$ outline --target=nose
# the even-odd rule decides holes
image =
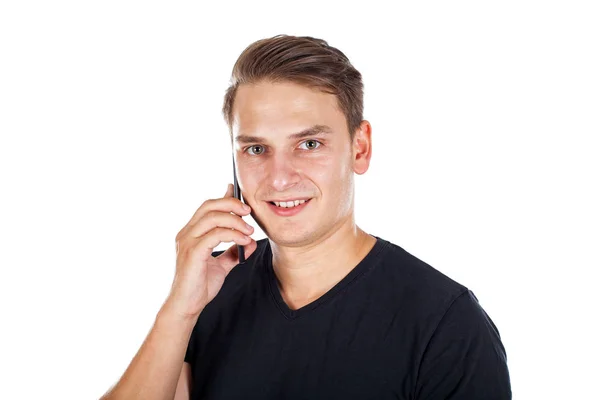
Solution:
[[[292,157],[281,152],[278,154],[274,154],[265,165],[266,170],[268,176],[267,181],[275,191],[285,192],[289,188],[297,184],[300,180],[300,175]]]

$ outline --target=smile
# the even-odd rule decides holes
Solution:
[[[282,202],[276,201],[272,201],[273,204],[279,207],[286,208],[291,208],[297,206],[306,202],[308,200],[303,199],[301,200],[281,201]]]
[[[312,199],[301,199],[303,200],[298,200],[282,202],[275,201],[271,202],[267,202],[268,206],[276,215],[283,216],[292,216],[296,215],[306,208]]]

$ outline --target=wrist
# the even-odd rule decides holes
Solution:
[[[183,311],[177,306],[175,302],[168,298],[162,306],[158,313],[157,318],[163,320],[167,320],[171,323],[183,324],[188,325],[195,325],[200,314],[200,312],[192,314]]]

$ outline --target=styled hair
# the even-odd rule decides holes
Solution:
[[[329,45],[324,40],[306,36],[277,35],[271,38],[261,39],[249,45],[240,55],[233,68],[229,87],[226,91],[222,111],[232,137],[233,120],[232,111],[237,90],[240,84],[254,84],[262,81],[273,82],[292,82],[336,96],[338,106],[345,116],[351,140],[363,119],[363,87],[362,76],[352,65],[347,57],[338,49]]]

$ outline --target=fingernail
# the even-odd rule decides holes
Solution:
[[[243,206],[244,210],[249,211],[250,211],[250,207],[248,205],[244,204]]]

